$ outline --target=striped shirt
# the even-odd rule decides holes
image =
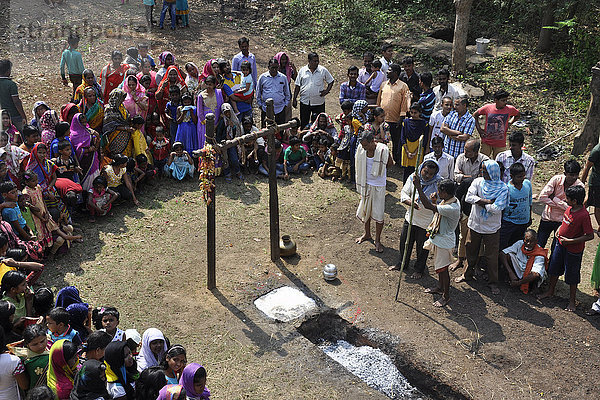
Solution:
[[[504,171],[501,178],[503,182],[507,183],[511,180],[510,173],[510,167],[517,162],[522,164],[525,169],[526,177],[528,180],[532,180],[534,169],[536,163],[534,158],[523,151],[519,159],[515,159],[512,154],[511,150],[506,150],[498,154],[495,161],[502,164]]]
[[[475,120],[471,114],[467,111],[462,117],[458,115],[458,111],[452,111],[445,117],[444,123],[451,129],[472,136],[475,128]],[[444,151],[456,159],[460,154],[464,152],[464,148],[466,141],[460,141],[452,138],[446,135],[444,142]]]
[[[431,117],[436,100],[436,96],[432,89],[430,89],[425,92],[421,93],[418,103],[422,106],[422,118],[429,122],[430,117]]]
[[[340,93],[339,100],[341,105],[345,101],[349,101],[353,103],[359,100],[365,100],[366,92],[366,88],[364,84],[357,81],[354,87],[350,86],[349,82],[343,82],[340,86]]]

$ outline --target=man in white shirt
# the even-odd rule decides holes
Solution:
[[[381,71],[386,75],[389,68],[389,66],[392,62],[393,50],[393,45],[389,44],[384,44],[382,47],[382,56],[380,60],[382,64]]]
[[[480,257],[480,248],[483,244],[483,255],[486,260],[488,279],[488,285],[491,290],[492,294],[500,294],[497,285],[498,280],[499,232],[501,226],[502,212],[508,204],[508,187],[500,180],[500,166],[494,161],[488,160],[483,163],[482,176],[473,181],[465,197],[465,201],[473,205],[468,220],[468,230],[466,245],[467,266],[463,269],[463,274],[454,280],[458,283],[472,279],[474,271]]]
[[[429,134],[430,140],[429,146],[432,150],[432,144],[433,138],[438,137],[445,138],[444,134],[440,130],[442,126],[446,116],[453,110],[453,99],[448,96],[444,96],[442,100],[442,110],[433,111],[429,121],[430,130]]]
[[[509,134],[509,149],[500,153],[496,156],[496,160],[500,165],[503,172],[502,175],[502,181],[507,184],[510,180],[510,167],[515,163],[521,163],[525,168],[526,179],[531,181],[533,176],[535,164],[535,159],[531,156],[525,153],[522,149],[524,142],[524,135],[519,131]]]
[[[442,99],[445,97],[450,97],[453,101],[461,96],[459,90],[449,83],[450,73],[447,69],[443,68],[438,73],[438,85],[432,88],[436,96],[436,100],[434,110],[442,110]]]
[[[359,139],[360,141],[355,157],[356,186],[361,198],[356,215],[364,224],[364,234],[355,241],[359,244],[372,239],[370,225],[371,227],[371,219],[375,221],[376,225],[375,248],[376,252],[381,253],[385,250],[381,242],[381,235],[384,224],[384,219],[387,169],[393,165],[393,160],[389,153],[388,145],[375,142],[372,132],[364,131]]]
[[[334,83],[334,79],[328,70],[324,67],[319,65],[319,57],[316,53],[312,52],[308,54],[308,64],[299,70],[295,83],[294,95],[292,105],[296,109],[298,105],[297,99],[300,94],[300,115],[301,125],[300,129],[304,129],[311,120],[311,114],[316,115],[325,111],[325,96],[329,93]],[[325,89],[325,83],[327,83],[327,87]]]
[[[424,158],[424,160],[433,160],[437,162],[439,166],[439,174],[445,179],[454,180],[454,157],[444,152],[443,153],[444,144],[444,140],[440,137],[436,137],[433,141],[433,151],[427,154]]]
[[[424,248],[424,244],[427,239],[427,229],[433,217],[433,212],[425,208],[421,200],[421,196],[416,195],[414,199],[414,207],[406,212],[400,239],[399,259],[396,265],[389,267],[389,271],[401,269],[404,251],[407,251],[406,264],[408,264],[413,248],[416,242],[417,260],[414,267],[415,271],[410,277],[414,279],[421,279],[424,273],[429,252]],[[436,162],[432,160],[428,160],[423,162],[415,173],[411,174],[401,190],[401,195],[400,200],[404,205],[411,206],[412,194],[416,189],[413,183],[414,179],[419,179],[423,191],[426,196],[430,196],[437,192],[437,185],[442,179],[439,173],[439,167]],[[409,239],[408,248],[405,248],[409,225],[412,225],[411,231]]]

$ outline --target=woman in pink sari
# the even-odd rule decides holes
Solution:
[[[132,118],[139,115],[146,119],[146,115],[148,108],[148,97],[146,96],[144,87],[139,82],[138,78],[133,75],[129,75],[123,87],[123,89],[127,95],[123,103]]]
[[[97,151],[100,142],[99,133],[91,129],[87,123],[86,115],[79,113],[72,118],[70,138],[72,146],[75,150],[75,154],[79,160],[80,166],[83,170],[82,179],[82,187],[85,192],[92,188],[92,182],[100,174],[99,167],[99,160]]]
[[[206,116],[209,112],[215,115],[214,123],[215,127],[218,123],[222,105],[224,101],[224,95],[221,89],[216,89],[216,78],[211,75],[204,79],[206,87],[197,97],[197,114],[198,120],[197,124],[198,140],[199,150],[204,147],[206,140]]]

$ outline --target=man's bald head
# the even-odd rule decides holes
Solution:
[[[470,139],[466,141],[464,149],[465,157],[472,159],[476,158],[479,152],[481,144],[479,140],[475,139]]]

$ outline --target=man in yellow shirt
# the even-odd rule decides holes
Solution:
[[[387,75],[388,80],[381,86],[377,100],[377,106],[382,107],[385,112],[385,121],[389,124],[392,143],[392,154],[394,160],[400,160],[400,136],[403,118],[405,118],[410,106],[411,93],[406,83],[402,82],[399,78],[401,71],[401,66],[395,63],[390,65]]]

